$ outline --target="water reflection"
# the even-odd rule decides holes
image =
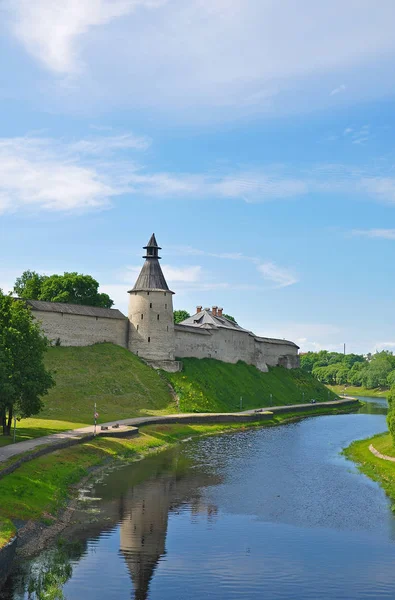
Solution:
[[[210,471],[194,468],[191,473],[192,461],[177,451],[172,451],[159,457],[150,458],[132,468],[116,472],[95,487],[94,494],[100,497],[100,520],[92,523],[88,529],[91,537],[95,528],[103,531],[103,519],[109,529],[113,523],[119,523],[120,542],[119,551],[125,562],[131,579],[135,600],[146,600],[148,596],[149,586],[156,567],[161,559],[166,553],[166,542],[169,514],[178,512],[187,504],[192,516],[204,515],[209,522],[214,521],[218,511],[217,506],[210,502],[203,501],[199,490],[221,482],[221,478]],[[83,527],[78,526],[73,529],[73,537],[86,537],[87,531],[86,522]],[[148,472],[149,478],[144,480]]]

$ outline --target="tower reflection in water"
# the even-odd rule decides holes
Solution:
[[[187,509],[191,516],[203,514],[211,521],[215,519],[218,508],[203,499],[202,489],[208,486],[218,484],[220,479],[214,475],[198,468],[190,469],[190,461],[183,458],[181,462],[173,457],[172,461],[159,462],[156,456],[156,468],[147,480],[137,484],[123,479],[121,486],[119,479],[123,472],[114,473],[107,482],[105,493],[108,497],[110,490],[118,495],[118,502],[108,498],[109,502],[101,505],[104,513],[117,511],[120,519],[120,552],[126,563],[133,586],[134,600],[146,600],[148,596],[149,586],[157,565],[166,552],[166,540],[169,513]],[[141,466],[147,465],[148,472],[153,465],[150,459],[142,462]],[[124,488],[120,495],[120,487]],[[134,481],[138,474],[134,474]]]

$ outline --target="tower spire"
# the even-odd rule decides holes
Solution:
[[[165,291],[171,293],[168,286],[159,263],[160,257],[157,252],[161,249],[158,244],[155,235],[153,233],[146,246],[143,246],[147,253],[142,257],[146,259],[135,284],[131,291],[152,291],[150,290]]]
[[[146,255],[142,257],[147,259],[152,258],[160,259],[161,257],[158,256],[158,250],[161,250],[162,248],[158,246],[155,236],[154,232],[150,239],[145,247],[143,248],[147,250]]]

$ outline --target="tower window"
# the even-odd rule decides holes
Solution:
[[[137,323],[137,327],[136,328],[138,332],[139,329],[139,325]]]
[[[167,331],[169,331],[169,327],[167,325]]]
[[[149,290],[147,293],[147,296],[151,295],[150,294]]]
[[[150,308],[152,308],[152,301],[150,304]]]
[[[151,340],[149,336],[148,338],[148,342],[149,344]]]
[[[165,308],[167,311],[167,304],[165,304]]]
[[[166,296],[166,292],[164,292],[164,296]]]
[[[141,316],[141,320],[143,320],[144,315],[142,313]]]
[[[158,313],[157,318],[158,322],[160,317]]]

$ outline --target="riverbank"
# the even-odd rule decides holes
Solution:
[[[353,406],[337,406],[327,407],[314,405],[302,412],[286,412],[274,415],[267,421],[258,420],[244,423],[186,424],[158,424],[142,427],[138,436],[131,438],[116,438],[98,437],[73,447],[54,451],[50,454],[32,460],[20,466],[17,470],[0,480],[0,530],[2,534],[1,540],[4,545],[15,533],[15,522],[19,528],[19,535],[23,539],[26,531],[33,535],[36,542],[38,533],[42,534],[47,528],[56,524],[61,518],[70,500],[76,497],[78,490],[78,485],[96,470],[116,460],[125,461],[139,460],[151,453],[160,451],[178,443],[203,435],[213,435],[237,429],[241,430],[252,427],[265,427],[278,425],[309,416],[342,413],[354,410]],[[54,536],[59,533],[55,526]]]
[[[327,385],[326,387],[330,389],[333,392],[338,395],[345,395],[349,396],[381,398],[386,398],[386,397],[390,389],[386,388],[369,389],[362,387],[353,386],[337,385]]]
[[[387,432],[367,439],[355,441],[351,445],[344,449],[343,454],[349,459],[356,463],[360,471],[379,483],[393,502],[392,509],[395,513],[395,463],[383,459],[376,456],[370,451],[369,446],[373,445],[376,450],[381,454],[395,458],[395,447],[391,435]]]

